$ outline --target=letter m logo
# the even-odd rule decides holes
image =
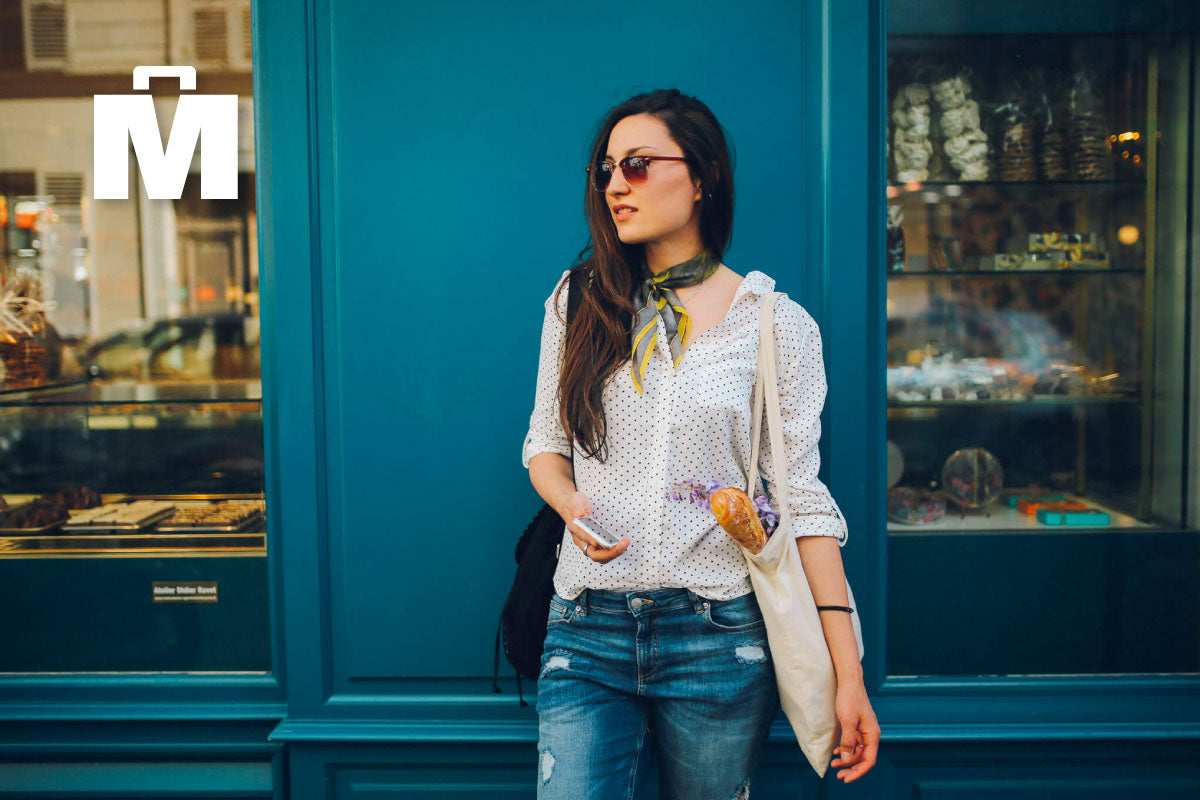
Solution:
[[[132,95],[94,95],[94,169],[95,199],[128,199],[128,144],[131,139],[149,199],[179,199],[202,131],[201,168],[201,196],[205,199],[237,199],[237,95],[180,95],[167,146],[163,147],[152,96]],[[149,77],[177,77],[181,91],[196,89],[196,69],[190,66],[136,66],[133,71],[134,91],[149,91]]]

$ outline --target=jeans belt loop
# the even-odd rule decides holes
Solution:
[[[688,595],[694,610],[698,614],[703,612],[704,608],[703,604],[704,602],[702,598],[692,590],[688,589]]]

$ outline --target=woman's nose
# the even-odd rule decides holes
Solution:
[[[625,180],[623,170],[615,167],[611,176],[607,190],[608,194],[622,194],[628,191],[628,184]]]

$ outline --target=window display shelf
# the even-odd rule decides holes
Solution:
[[[929,187],[951,187],[955,186],[967,188],[992,186],[996,187],[1017,186],[1091,186],[1121,184],[1145,184],[1147,180],[1143,177],[1121,178],[1086,180],[1065,179],[1011,180],[920,180],[905,182],[889,181],[887,185],[907,192],[918,192]]]
[[[1041,396],[1018,399],[995,399],[920,401],[903,402],[899,401],[887,401],[889,419],[894,412],[902,412],[906,409],[958,409],[974,407],[991,408],[1006,407],[1101,405],[1119,404],[1136,405],[1140,404],[1140,398],[1120,395],[1083,395],[1079,396]]]
[[[7,387],[0,383],[0,404],[9,403],[23,404],[32,395],[45,395],[65,389],[74,389],[87,384],[88,378],[75,378],[73,379],[56,381],[39,385],[35,387]]]
[[[1016,533],[1044,533],[1051,534],[1074,533],[1086,533],[1093,534],[1099,531],[1160,530],[1160,527],[1143,521],[1090,499],[1076,497],[1075,499],[1110,515],[1110,522],[1106,525],[1047,525],[1039,522],[1035,516],[1023,513],[1014,508],[996,503],[989,506],[986,511],[971,511],[948,509],[943,517],[935,522],[913,525],[889,521],[887,525],[888,536],[961,534],[969,535]]]
[[[64,541],[62,537],[0,537],[0,558],[44,558],[85,557],[89,558],[138,557],[249,555],[266,555],[265,536],[262,532],[237,534],[206,534],[181,537],[145,535],[138,537],[71,537],[71,541]]]
[[[230,402],[262,402],[261,380],[167,381],[80,381],[16,390],[10,390],[0,393],[0,407],[61,406],[158,405],[172,403],[200,404]]]
[[[10,529],[0,530],[0,558],[99,556],[187,555],[208,554],[265,555],[265,518],[261,512],[264,495],[198,495],[98,495],[95,508],[106,506],[115,507],[139,501],[157,501],[175,504],[175,511],[179,513],[228,501],[258,504],[258,510],[252,513],[242,512],[243,520],[218,529],[215,525],[205,529],[181,529],[174,511],[139,530],[109,531],[64,528],[90,509],[71,509],[68,517],[53,525],[21,531]],[[7,494],[0,497],[10,509],[37,499],[37,494]]]
[[[1065,268],[1037,269],[983,269],[925,270],[908,270],[888,273],[888,279],[911,277],[928,278],[964,276],[975,277],[994,277],[1067,276],[1125,275],[1144,274],[1145,270],[1134,268],[1098,268],[1069,267]]]

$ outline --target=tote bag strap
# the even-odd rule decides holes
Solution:
[[[756,373],[756,382],[751,401],[752,410],[751,447],[751,457],[748,471],[747,494],[753,499],[758,493],[758,464],[759,460],[764,406],[766,398],[765,390],[766,362],[774,360],[774,336],[773,313],[775,305],[782,293],[770,292],[763,296],[759,312],[759,344]],[[777,370],[770,369],[773,375]],[[770,348],[769,354],[767,350],[768,344]],[[776,507],[780,508],[776,499]]]

